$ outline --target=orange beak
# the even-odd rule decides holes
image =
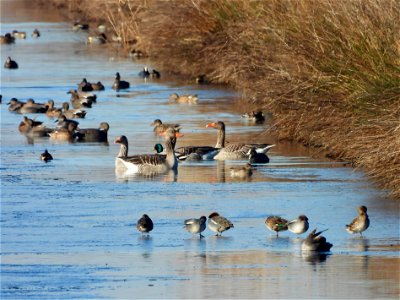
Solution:
[[[175,132],[175,137],[178,138],[179,138],[184,136],[185,135],[179,132]],[[158,134],[161,136],[165,136],[165,131]]]
[[[215,126],[215,122],[211,122],[213,123],[209,123],[205,126],[207,127],[205,128],[212,127],[214,128]]]

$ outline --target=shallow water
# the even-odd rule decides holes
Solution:
[[[130,141],[130,153],[149,153],[156,142],[163,141],[153,133],[150,123],[156,118],[181,124],[185,135],[177,145],[201,144],[215,145],[216,130],[204,128],[207,122],[222,120],[227,124],[227,141],[275,142],[262,132],[268,125],[251,125],[242,120],[236,105],[237,93],[223,88],[188,84],[163,74],[162,79],[144,81],[136,75],[145,64],[157,68],[145,60],[133,62],[102,46],[89,46],[85,44],[86,33],[73,33],[70,24],[59,22],[55,15],[41,13],[31,7],[20,8],[17,13],[10,13],[10,1],[2,1],[1,34],[16,29],[29,33],[27,40],[17,40],[16,45],[1,45],[1,62],[9,55],[20,64],[19,70],[1,70],[1,93],[3,97],[1,110],[1,299],[145,298],[399,298],[399,206],[374,187],[361,171],[356,171],[339,162],[311,158],[306,151],[293,145],[279,144],[270,151],[271,163],[258,167],[250,180],[242,181],[230,177],[229,168],[245,161],[208,162],[186,162],[179,165],[178,176],[168,174],[156,176],[127,175],[115,172],[114,161],[119,149],[112,141],[123,133]],[[70,99],[66,93],[84,78],[106,84],[106,91],[97,93],[98,102],[79,123],[81,128],[97,127],[102,120],[110,123],[109,144],[53,142],[47,138],[28,140],[16,128],[23,116],[8,112],[6,103],[12,97],[24,100],[30,97],[41,103],[54,98],[57,107]],[[301,239],[288,232],[281,233],[279,239],[265,228],[264,221],[268,215],[277,214],[290,219],[302,213],[308,216],[312,228],[329,229],[324,235],[334,245],[329,256],[306,257],[299,252]],[[207,229],[202,240],[192,236],[181,227],[184,219],[208,214],[217,211],[231,220],[236,226],[218,238]],[[372,224],[362,238],[348,234],[343,228],[356,216],[358,205],[367,205]],[[168,95],[174,92],[199,94],[199,105],[177,105],[168,103]],[[135,230],[135,223],[144,212],[154,220],[155,228],[149,237],[144,237]],[[116,93],[111,87],[116,70],[132,85],[128,91]],[[38,159],[45,148],[56,158],[47,164]],[[31,116],[54,128],[54,120],[37,114]],[[38,40],[29,37],[35,27],[43,34]]]

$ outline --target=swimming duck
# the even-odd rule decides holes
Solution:
[[[206,229],[206,222],[207,218],[204,216],[202,216],[198,219],[194,218],[190,219],[186,219],[184,222],[184,228],[189,232],[193,234],[199,234],[200,236],[200,240],[203,236],[204,237],[201,233],[202,232]]]
[[[262,123],[265,121],[265,117],[262,111],[260,110],[256,110],[258,111],[252,111],[248,113],[243,114],[242,117],[248,120],[249,121],[257,123]]]
[[[114,83],[112,86],[112,89],[116,89],[114,90],[118,91],[122,89],[128,89],[130,86],[129,82],[121,80],[121,78],[119,72],[117,72],[116,75]]]
[[[304,215],[300,215],[299,217],[287,223],[288,229],[290,231],[296,234],[301,234],[307,231],[309,227],[309,225],[308,218]]]
[[[224,217],[219,215],[217,212],[214,212],[209,215],[208,224],[209,229],[216,233],[217,236],[222,234],[222,232],[223,232],[230,229],[230,228],[234,228],[234,227],[231,221],[230,221]]]
[[[197,84],[209,84],[210,82],[205,74],[202,74],[195,77],[197,78],[195,80]]]
[[[83,107],[91,108],[93,103],[97,102],[97,96],[94,94],[82,92],[80,93],[79,94],[77,90],[71,90],[67,92],[67,94],[71,94],[71,98],[70,101],[74,108],[78,108]]]
[[[23,134],[24,134],[30,130],[31,130],[32,127],[40,126],[44,123],[43,122],[37,121],[34,120],[29,118],[26,116],[24,116],[22,121],[20,123],[18,127],[19,132]]]
[[[162,122],[160,119],[156,119],[152,124],[149,125],[154,126],[153,132],[158,133],[158,134],[164,132],[169,128],[173,128],[175,131],[179,131],[180,130],[180,126],[179,124],[163,123]]]
[[[160,78],[161,76],[160,72],[154,69],[153,69],[151,73],[150,72],[150,77],[153,78]]]
[[[23,105],[27,103],[20,101],[16,98],[11,98],[9,102],[7,104],[9,105],[8,109],[10,112],[19,113],[20,107],[21,109]]]
[[[105,44],[107,42],[107,38],[105,34],[104,33],[100,33],[99,35],[92,36],[88,36],[87,39],[87,43],[90,44],[94,44],[98,45]]]
[[[77,135],[78,141],[91,142],[107,142],[108,140],[108,135],[109,125],[107,122],[104,122],[100,123],[99,128],[95,128],[81,129],[77,130],[76,137]]]
[[[147,154],[128,156],[128,141],[126,136],[121,136],[116,139],[115,142],[120,144],[120,150],[118,155],[116,158],[116,168],[118,169],[122,166],[127,169],[131,172],[138,173],[158,173],[165,172],[169,170],[177,170],[178,162],[174,152],[175,142],[176,144],[176,138],[184,135],[178,132],[176,132],[173,128],[169,128],[161,135],[164,135],[166,140],[165,144],[166,150],[166,155],[156,154]]]
[[[247,178],[251,177],[253,173],[252,170],[252,165],[249,163],[242,167],[231,167],[230,170],[231,177],[243,178]]]
[[[75,128],[77,128],[79,124],[80,123],[74,120],[69,119],[64,115],[62,114],[55,122],[57,123],[57,127],[60,128],[68,129],[70,123],[75,124]]]
[[[138,73],[138,77],[139,76],[143,78],[147,78],[150,77],[150,72],[149,72],[147,67],[144,67],[143,70],[142,70]]]
[[[51,154],[49,153],[47,149],[41,154],[40,159],[46,162],[53,160],[53,158]]]
[[[144,215],[137,221],[136,228],[142,233],[148,233],[153,230],[154,227],[153,222],[150,217],[146,214],[142,214]]]
[[[7,57],[7,58],[4,64],[4,68],[13,69],[18,69],[18,65],[16,61],[12,60],[11,57]]]
[[[97,27],[97,31],[100,33],[106,33],[107,29],[107,26],[104,24],[99,24]]]
[[[54,100],[50,99],[48,101],[46,115],[47,116],[51,118],[59,118],[62,114],[62,109],[56,108],[54,106]]]
[[[0,36],[0,44],[10,44],[15,43],[15,39],[10,33],[6,33],[3,37],[3,35]]]
[[[83,118],[86,116],[86,112],[85,110],[77,109],[69,109],[69,104],[68,102],[64,102],[62,107],[63,107],[62,113],[65,117],[70,119],[77,118]]]
[[[355,218],[353,220],[349,225],[346,225],[346,229],[349,233],[353,234],[360,233],[361,237],[362,236],[362,232],[368,229],[370,222],[367,212],[367,207],[365,206],[360,206],[359,208],[358,206],[358,211],[359,215]]]
[[[287,225],[288,221],[285,219],[278,216],[270,216],[265,220],[265,224],[268,229],[272,231],[276,232],[276,236],[278,237],[278,233],[281,231],[285,231],[288,230],[288,226]]]
[[[316,229],[314,229],[302,243],[301,247],[302,251],[306,251],[325,252],[329,252],[330,250],[333,245],[331,243],[327,242],[325,237],[319,235],[323,232],[327,230],[324,230],[316,233]]]
[[[55,140],[66,141],[72,142],[75,138],[75,130],[77,129],[77,125],[74,123],[69,123],[67,128],[61,128],[54,130],[47,135],[49,135],[51,139]]]
[[[22,39],[26,39],[26,32],[16,31],[18,30],[14,30],[13,29],[12,34],[15,37],[13,38]]]
[[[24,116],[24,117],[18,128],[20,132],[28,137],[32,138],[37,137],[43,137],[48,136],[48,134],[53,130],[44,126],[41,122],[30,119],[28,117]]]
[[[36,38],[40,37],[40,33],[38,29],[34,29],[34,30],[31,35],[33,38]]]
[[[210,127],[213,128],[218,129],[218,138],[216,148],[221,148],[220,152],[213,159],[220,160],[228,160],[243,159],[247,158],[247,155],[253,147],[258,153],[266,153],[271,148],[276,145],[262,144],[252,144],[236,143],[232,143],[226,146],[225,145],[225,124],[221,121],[217,122],[213,122],[206,125],[206,127]]]
[[[30,99],[27,99],[26,103],[21,106],[17,111],[17,113],[24,114],[42,113],[46,113],[48,107],[47,104],[40,103],[36,103],[33,99],[29,98]]]
[[[251,148],[247,154],[248,154],[249,158],[249,162],[252,164],[260,164],[269,163],[269,158],[266,154],[262,153],[257,153],[257,151],[253,148]]]
[[[96,83],[92,83],[88,82],[86,78],[83,78],[81,83],[78,84],[78,92],[87,92],[104,90],[105,89],[103,84],[99,81]],[[92,95],[94,94],[89,94]]]
[[[87,30],[89,29],[89,25],[87,24],[82,23],[78,22],[75,22],[72,27],[72,30],[75,31],[83,30]]]
[[[182,103],[195,104],[198,102],[198,96],[194,94],[192,96],[191,94],[179,95],[176,93],[174,93],[169,96],[169,101],[178,103]]]

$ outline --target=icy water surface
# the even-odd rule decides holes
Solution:
[[[148,177],[115,173],[114,161],[119,149],[112,141],[123,133],[130,140],[130,153],[150,153],[155,143],[163,140],[153,134],[150,124],[156,117],[166,122],[180,123],[185,136],[178,141],[178,146],[194,144],[215,145],[217,131],[204,127],[207,122],[222,120],[227,124],[227,141],[275,142],[263,132],[267,125],[254,126],[244,122],[234,104],[237,97],[234,91],[213,87],[188,84],[164,75],[161,80],[144,81],[136,75],[145,64],[157,68],[147,61],[133,62],[101,46],[86,46],[85,41],[86,33],[73,33],[70,24],[57,22],[55,16],[30,7],[10,13],[10,1],[2,1],[1,34],[17,29],[28,33],[27,40],[17,40],[15,45],[1,45],[1,64],[9,55],[20,64],[19,70],[1,70],[1,93],[3,97],[1,108],[1,299],[142,298],[399,298],[399,204],[389,199],[368,181],[363,173],[349,168],[342,163],[312,158],[302,149],[281,143],[270,152],[271,161],[268,165],[258,166],[252,178],[246,181],[231,179],[228,169],[234,165],[244,165],[244,161],[180,163],[177,177],[170,174]],[[38,102],[54,99],[57,107],[69,99],[68,91],[84,78],[106,84],[106,90],[98,93],[98,102],[79,123],[81,128],[97,127],[102,120],[110,123],[109,144],[52,142],[47,138],[29,140],[17,131],[22,115],[9,113],[6,104],[12,96],[22,100],[33,98]],[[301,239],[288,232],[282,232],[278,238],[264,226],[264,219],[273,213],[289,219],[303,213],[309,217],[312,228],[329,229],[324,235],[334,245],[329,255],[311,257],[300,254]],[[217,211],[231,220],[235,227],[216,238],[207,228],[201,241],[182,229],[184,219],[208,214]],[[348,234],[343,228],[356,216],[358,205],[367,205],[372,224],[362,238]],[[168,104],[168,95],[174,93],[198,93],[200,100],[198,105]],[[154,220],[155,227],[150,236],[144,237],[135,230],[136,220],[145,212]],[[118,93],[110,88],[116,71],[132,85],[128,91]],[[45,148],[56,158],[47,164],[38,159]],[[28,115],[54,128],[54,120],[42,115]],[[29,34],[37,27],[43,35],[38,39],[32,39]]]

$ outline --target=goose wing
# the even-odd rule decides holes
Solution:
[[[166,155],[158,154],[142,154],[144,155],[139,155],[129,156],[123,159],[127,162],[137,165],[148,165],[155,166],[160,165],[165,163],[166,159]]]

